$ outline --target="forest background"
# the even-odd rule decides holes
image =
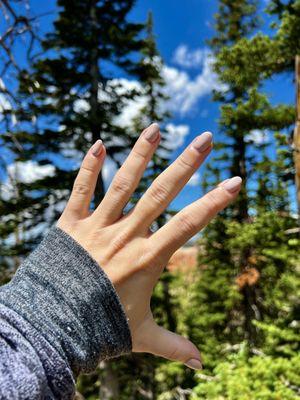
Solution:
[[[233,175],[242,176],[245,185],[237,202],[222,213],[202,232],[189,243],[197,253],[197,263],[166,271],[156,289],[153,301],[155,316],[159,323],[188,337],[198,345],[203,354],[204,368],[201,372],[192,371],[179,364],[164,361],[148,355],[133,355],[117,360],[102,362],[94,373],[78,377],[78,395],[88,399],[159,399],[229,399],[233,400],[268,399],[300,400],[299,314],[300,231],[299,227],[300,179],[300,0],[262,0],[164,1],[52,0],[46,1],[0,0],[0,283],[8,282],[23,258],[33,249],[60,214],[69,195],[73,180],[83,155],[95,139],[102,138],[108,150],[108,157],[97,183],[93,204],[101,200],[116,170],[122,163],[141,130],[152,122],[159,122],[164,139],[132,201],[133,205],[153,178],[159,174],[200,131],[214,131],[214,152],[206,166],[193,176],[187,186],[157,222],[157,227],[185,205],[196,199],[219,181]]]

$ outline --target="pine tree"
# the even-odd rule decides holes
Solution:
[[[132,145],[143,130],[152,123],[156,122],[160,124],[162,139],[159,147],[148,166],[138,188],[131,199],[131,206],[134,206],[152,182],[167,166],[169,162],[171,148],[168,144],[168,132],[164,129],[167,120],[170,116],[166,110],[164,104],[168,99],[164,92],[164,81],[161,74],[163,63],[156,46],[156,40],[153,30],[153,15],[149,12],[145,28],[145,35],[141,52],[142,56],[134,71],[139,80],[142,95],[143,105],[128,127],[127,131]],[[97,373],[92,375],[90,380],[86,377],[82,377],[78,384],[79,391],[87,398],[92,393],[96,394],[99,390],[101,399],[117,398],[122,399],[132,399],[157,398],[160,388],[155,376],[157,370],[163,362],[157,358],[150,355],[134,354],[116,362],[112,360],[101,365]],[[153,296],[153,308],[156,313],[155,317],[159,320],[160,324],[172,330],[176,330],[176,320],[174,316],[173,303],[170,294],[170,285],[172,278],[169,273],[165,272]],[[166,222],[168,211],[160,216],[154,225],[154,230]],[[101,381],[100,388],[96,387]]]
[[[211,40],[212,47],[217,51],[216,56],[215,68],[221,82],[227,86],[224,90],[215,93],[215,99],[222,103],[220,123],[221,131],[226,138],[221,145],[226,150],[224,156],[219,159],[227,168],[231,176],[240,175],[243,180],[243,187],[237,201],[231,210],[224,213],[224,221],[221,216],[217,221],[208,228],[204,241],[206,257],[200,258],[200,262],[208,265],[208,269],[203,272],[207,279],[203,285],[210,285],[205,289],[201,282],[199,289],[199,298],[205,309],[202,314],[210,319],[208,326],[213,327],[214,335],[208,335],[209,347],[219,347],[212,343],[217,340],[240,340],[243,333],[251,343],[256,341],[256,335],[252,323],[254,318],[253,311],[256,301],[256,294],[252,287],[247,285],[242,288],[242,293],[238,293],[231,299],[231,288],[230,284],[237,273],[242,273],[247,265],[247,260],[250,255],[248,247],[236,256],[235,264],[238,269],[232,268],[232,256],[226,240],[226,217],[232,217],[240,222],[247,221],[249,217],[250,198],[247,189],[249,174],[249,168],[247,134],[250,134],[253,125],[251,121],[264,105],[262,101],[258,96],[255,86],[245,84],[239,77],[235,79],[236,72],[231,64],[231,48],[237,44],[255,28],[257,23],[256,12],[257,2],[252,0],[234,1],[220,0],[219,13],[215,16],[217,36]],[[238,321],[232,321],[230,314],[236,306],[238,310]],[[218,268],[218,279],[213,280],[213,275]],[[228,298],[227,307],[224,302],[224,298]]]
[[[60,9],[58,17],[54,24],[54,31],[47,34],[42,44],[42,51],[28,71],[23,70],[20,76],[19,95],[23,102],[17,113],[18,126],[13,133],[21,148],[13,162],[31,162],[35,169],[45,165],[54,167],[52,173],[29,184],[22,183],[22,195],[17,202],[5,204],[6,210],[22,210],[23,228],[38,240],[42,232],[57,219],[69,195],[78,165],[83,155],[94,141],[100,138],[105,142],[109,157],[114,158],[126,149],[129,142],[125,131],[117,125],[116,118],[122,111],[125,99],[137,96],[136,92],[120,90],[121,85],[118,79],[113,79],[122,72],[128,74],[133,74],[142,44],[140,37],[143,25],[128,22],[128,15],[134,4],[134,0],[113,1],[101,0],[86,0],[76,1],[58,0]],[[98,203],[104,195],[103,177],[100,173],[95,192],[94,203]],[[11,141],[4,138],[4,143],[9,149],[12,145]],[[43,229],[36,229],[43,223]]]
[[[205,231],[200,243],[199,264],[203,266],[199,278],[194,287],[193,296],[193,310],[197,307],[198,313],[196,318],[190,312],[187,322],[191,329],[191,336],[202,345],[208,368],[213,367],[219,358],[236,349],[245,339],[249,346],[250,350],[263,345],[264,336],[255,321],[275,321],[280,312],[280,307],[270,307],[273,297],[271,291],[283,278],[286,272],[296,273],[289,263],[288,249],[280,263],[275,257],[272,249],[286,244],[288,239],[283,232],[291,228],[295,220],[288,215],[289,211],[286,186],[278,175],[285,157],[270,158],[270,145],[263,140],[255,139],[255,133],[270,135],[290,127],[294,120],[294,111],[289,104],[271,105],[268,98],[261,90],[262,82],[276,72],[284,59],[273,39],[259,33],[252,38],[247,37],[257,25],[256,1],[232,1],[220,0],[219,14],[217,14],[217,36],[211,42],[216,52],[215,69],[221,83],[225,84],[222,91],[215,93],[215,100],[222,102],[220,123],[223,140],[219,147],[223,150],[223,155],[219,157],[219,167],[230,173],[226,176],[239,175],[243,178],[243,189],[237,201],[210,224]],[[287,146],[284,142],[281,148],[285,151]],[[280,266],[275,272],[277,262]],[[272,144],[275,138],[270,137]],[[262,237],[256,232],[261,231]]]
[[[18,255],[21,250],[25,234],[22,224],[23,216],[21,211],[15,206],[23,195],[22,186],[19,181],[17,166],[11,171],[11,161],[18,152],[22,151],[22,147],[12,132],[16,126],[17,122],[15,112],[19,105],[19,100],[17,92],[16,76],[22,72],[22,65],[28,65],[39,41],[39,31],[36,23],[40,17],[33,12],[30,4],[27,0],[23,2],[15,2],[1,1],[1,22],[0,69],[0,147],[1,151],[0,158],[0,213],[1,217],[0,228],[0,283],[6,283],[10,278],[20,263]],[[19,47],[21,42],[25,53],[20,61],[19,56]],[[25,254],[31,246],[28,242],[26,248],[22,249]]]
[[[296,112],[295,127],[293,137],[293,151],[294,169],[296,188],[296,198],[298,209],[298,219],[300,223],[300,150],[299,152],[300,144],[300,29],[299,25],[300,13],[300,1],[297,0],[286,2],[279,0],[273,0],[270,4],[269,9],[271,14],[277,14],[280,19],[280,25],[277,34],[275,38],[275,42],[284,61],[280,63],[278,72],[289,71],[295,71],[296,91]]]

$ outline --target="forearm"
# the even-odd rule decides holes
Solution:
[[[117,295],[111,283],[99,266],[80,245],[75,242],[70,236],[58,228],[52,228],[47,236],[38,247],[24,262],[11,282],[0,289],[0,302],[4,305],[3,309],[10,310],[0,316],[5,319],[6,329],[20,329],[15,327],[15,320],[22,321],[22,327],[19,331],[20,335],[17,340],[24,340],[28,343],[20,348],[21,356],[25,363],[25,369],[30,367],[27,362],[31,355],[36,361],[37,375],[43,374],[42,380],[37,377],[35,385],[43,385],[57,375],[56,369],[51,368],[57,362],[62,365],[67,386],[73,385],[68,377],[71,370],[74,375],[92,370],[100,360],[126,353],[131,350],[131,337],[125,314]],[[42,354],[36,349],[38,341],[45,341],[47,352]],[[14,351],[15,344],[10,344],[9,338],[2,344],[6,350]],[[45,368],[46,363],[50,369]]]
[[[31,324],[24,320],[21,316],[4,305],[0,305],[0,397],[2,400],[45,399],[72,399],[74,395],[74,379],[71,371],[66,361]]]

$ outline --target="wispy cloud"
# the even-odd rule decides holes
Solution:
[[[213,70],[213,64],[214,60],[211,54],[206,54],[206,55],[203,61],[203,67],[199,74],[194,78],[189,75],[188,72],[174,67],[166,66],[163,69],[163,76],[166,82],[166,92],[169,96],[170,100],[167,105],[170,110],[182,116],[187,115],[196,105],[200,99],[211,94],[214,89],[222,89],[222,86],[219,82],[216,75]]]
[[[177,125],[173,124],[174,123],[170,123],[166,125],[166,130],[168,135],[167,137],[168,147],[175,149],[181,146],[184,142],[186,136],[190,133],[190,129],[188,125],[181,124]]]
[[[31,183],[39,179],[41,179],[47,176],[53,176],[56,168],[52,165],[39,165],[37,162],[29,160],[24,162],[17,162],[10,164],[7,168],[9,176],[13,179],[19,182],[26,183]]]
[[[200,174],[201,173],[197,172],[195,173],[194,173],[188,182],[187,185],[192,186],[199,186],[200,184]]]
[[[198,68],[202,66],[208,56],[209,56],[210,52],[207,48],[198,48],[193,50],[188,48],[188,46],[184,44],[180,44],[175,51],[172,59],[173,63],[181,67],[186,68]]]
[[[247,136],[246,134],[246,141],[258,145],[265,144],[268,142],[269,138],[269,134],[268,130],[264,130],[254,129],[256,130],[252,130]]]
[[[187,46],[181,45],[175,51],[174,58],[181,68],[164,64],[162,67],[162,75],[166,84],[164,88],[164,92],[170,99],[166,102],[162,103],[162,107],[172,112],[174,116],[184,117],[188,115],[202,98],[211,94],[214,89],[223,90],[223,87],[218,80],[213,68],[214,59],[211,53],[205,48],[199,48],[189,53]],[[128,100],[123,110],[116,119],[116,123],[122,126],[129,126],[133,118],[135,118],[141,110],[146,104],[147,99],[143,95],[131,100]],[[120,94],[128,93],[134,89],[141,94],[142,86],[138,81],[125,78],[111,80],[108,84]],[[74,104],[77,112],[86,112],[86,107],[85,100],[83,99]],[[191,75],[187,69],[193,65],[199,67],[199,74],[195,74]],[[99,87],[100,96],[102,92]]]
[[[52,165],[39,165],[37,162],[29,160],[30,161],[18,162],[13,162],[7,166],[7,176],[0,189],[2,197],[6,200],[10,199],[16,194],[14,193],[15,187],[15,183],[18,182],[29,184],[34,182],[47,176],[54,176],[55,171],[55,167]]]

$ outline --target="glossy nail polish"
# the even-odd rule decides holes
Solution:
[[[102,140],[99,139],[92,145],[91,150],[92,154],[96,157],[100,155],[102,151],[103,147],[103,145]]]
[[[233,193],[237,191],[240,187],[242,182],[242,179],[238,176],[237,176],[225,181],[222,185],[222,187],[228,191],[228,192]]]
[[[192,369],[199,370],[203,369],[202,368],[202,365],[200,361],[201,360],[195,359],[191,359],[189,360],[184,364],[188,367]]]
[[[144,132],[144,136],[150,143],[154,143],[158,137],[159,133],[159,125],[156,123],[152,123]]]
[[[210,132],[204,132],[204,133],[196,138],[192,143],[192,147],[198,151],[199,153],[203,153],[205,151],[210,147],[211,147],[212,139],[212,133]]]

